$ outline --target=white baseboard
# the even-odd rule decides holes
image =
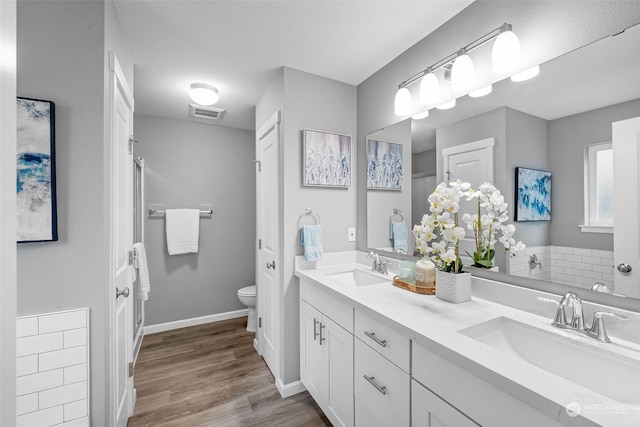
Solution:
[[[257,337],[257,334],[253,341],[253,344],[254,348],[259,355],[260,355],[259,344]]]
[[[144,334],[147,335],[181,328],[226,320],[247,316],[248,314],[248,308],[234,311],[222,313],[175,321],[152,325],[146,325],[144,328]]]
[[[282,397],[283,398],[287,398],[296,394],[306,391],[306,388],[300,380],[289,383],[285,385],[278,377],[275,384]]]

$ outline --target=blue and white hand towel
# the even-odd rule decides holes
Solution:
[[[300,243],[304,248],[304,256],[306,261],[315,261],[321,259],[323,255],[323,239],[321,226],[318,224],[313,225],[303,225],[301,231]]]
[[[391,222],[390,229],[390,239],[393,245],[393,251],[396,253],[401,253],[406,254],[408,249],[408,232],[406,224],[403,222]]]

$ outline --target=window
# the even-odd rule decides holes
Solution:
[[[580,226],[583,232],[590,232],[613,233],[614,200],[613,173],[613,154],[612,143],[605,143],[587,146],[585,150],[585,224]]]

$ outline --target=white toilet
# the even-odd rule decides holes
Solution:
[[[256,330],[256,287],[257,286],[253,285],[244,287],[238,290],[238,298],[248,309],[247,332],[255,332]]]

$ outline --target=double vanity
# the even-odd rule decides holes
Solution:
[[[557,308],[538,299],[560,301],[561,297],[527,289],[521,291],[512,286],[473,277],[473,301],[455,305],[430,295],[415,294],[392,285],[393,272],[397,271],[397,261],[390,260],[388,276],[371,270],[371,261],[363,251],[327,253],[321,261],[310,263],[296,256],[296,274],[300,283],[300,376],[302,382],[334,426],[561,426],[640,426],[640,342],[637,313],[585,303],[585,318],[590,323],[594,311],[605,311],[629,318],[621,328],[617,323],[622,319],[606,318],[611,342],[601,341],[568,328],[559,328],[552,325]],[[491,301],[492,293],[510,294],[522,309]]]

